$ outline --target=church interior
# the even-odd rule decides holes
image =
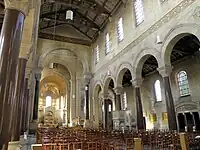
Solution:
[[[195,0],[0,0],[0,27],[1,31],[0,40],[0,150],[125,150],[200,150],[200,98],[200,52],[200,0]]]

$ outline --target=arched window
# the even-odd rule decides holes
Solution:
[[[126,110],[127,108],[127,95],[125,91],[123,94],[123,109]]]
[[[124,33],[123,29],[124,31],[123,26],[123,20],[121,16],[118,21],[117,27],[118,39],[119,42],[123,40],[124,38]]]
[[[177,76],[178,80],[179,89],[180,93],[181,96],[185,96],[190,94],[189,87],[189,85],[187,77],[187,73],[184,71],[180,71]]]
[[[134,8],[136,21],[136,25],[137,25],[141,24],[144,20],[144,11],[143,4],[143,0],[134,0],[133,4],[134,2]]]
[[[50,96],[46,96],[46,107],[50,107],[52,104],[52,97]]]
[[[110,37],[109,33],[106,33],[105,44],[105,54],[107,55],[110,51]]]
[[[154,86],[156,101],[158,102],[162,101],[162,99],[161,96],[162,98],[161,93],[161,89],[160,80],[156,80],[154,84]]]
[[[97,64],[99,61],[100,60],[100,56],[99,45],[96,45],[95,50],[94,48],[95,54],[95,63]]]
[[[110,103],[108,106],[108,111],[111,112],[112,112],[112,107]]]

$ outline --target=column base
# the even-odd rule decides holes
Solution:
[[[31,147],[33,144],[36,144],[36,136],[34,135],[27,135],[27,136],[26,140],[23,135],[22,137],[21,135],[20,140],[21,149],[24,150],[32,150]]]
[[[21,148],[20,141],[12,141],[14,142],[9,142],[8,146],[8,150],[21,150]]]
[[[38,126],[38,122],[35,120],[31,122],[30,121],[29,130],[30,135],[31,134],[35,134],[37,130]]]
[[[89,128],[89,129],[93,128],[93,121],[89,120],[85,120],[84,124],[84,128]]]

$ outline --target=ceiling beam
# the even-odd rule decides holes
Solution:
[[[99,25],[98,25],[89,18],[85,16],[79,12],[75,10],[73,10],[74,12],[74,18],[82,20],[80,19],[84,19],[87,23],[88,21],[90,25],[91,23],[92,28],[94,28],[100,30],[100,29]],[[56,11],[47,13],[41,15],[40,18],[44,18],[47,17],[54,15],[54,17],[57,12],[57,14],[66,13],[67,9],[60,9],[62,10],[58,10],[56,13]]]
[[[98,8],[101,12],[110,16],[110,14],[109,10],[104,7],[105,3],[103,6],[98,2],[99,0],[98,1],[94,0],[85,0],[83,1],[93,3],[97,6],[97,10]],[[106,0],[106,2],[107,2],[107,1]]]
[[[179,49],[174,48],[173,51],[174,51],[180,54],[184,54],[189,55],[191,53],[183,51]]]
[[[92,37],[91,37],[86,33],[79,28],[77,27],[73,24],[71,24],[71,26],[81,33],[87,37],[92,40]]]
[[[91,46],[92,42],[91,44],[91,41],[82,39],[67,37],[58,35],[48,34],[50,33],[39,32],[39,38],[47,39],[57,41],[67,42],[77,44],[89,46]]]
[[[93,8],[89,8],[85,6],[84,5],[83,1],[82,4],[79,5],[67,2],[65,2],[62,0],[51,0],[51,3],[54,3],[63,5],[67,7],[75,9],[79,9],[85,11],[87,10],[92,12],[96,14],[103,14],[101,13],[108,15],[110,15],[109,11],[107,10],[103,7],[100,7],[102,6],[94,1],[91,1],[96,8],[94,6],[94,10]],[[88,0],[87,1],[83,0],[88,3]]]
[[[49,25],[49,22],[48,25],[44,27],[41,28],[40,26],[39,30],[44,30],[50,28],[57,27],[61,25],[63,25],[63,23],[58,23],[55,25]]]
[[[44,17],[43,19],[49,21],[54,21],[54,22],[57,21],[55,22],[66,24],[75,25],[76,23],[76,25],[88,28],[91,28],[95,30],[99,30],[99,28],[95,28],[97,27],[92,24],[87,23],[87,21],[84,25],[80,20],[79,22],[77,18],[72,19],[74,20],[73,21],[69,20],[62,20],[57,18],[56,21],[55,18],[56,17],[52,17],[46,16],[48,17]]]

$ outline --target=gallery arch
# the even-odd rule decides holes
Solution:
[[[94,107],[93,105],[94,109],[94,114],[95,126],[98,127],[102,126],[103,128],[103,124],[102,109],[102,86],[100,84],[96,84],[94,90],[93,94],[94,96]]]
[[[101,104],[102,108],[103,124],[104,128],[108,129],[112,129],[113,127],[113,116],[112,112],[116,109],[115,96],[116,98],[114,89],[115,85],[114,79],[111,77],[107,77],[105,80],[103,88],[102,98],[103,96],[102,106]]]
[[[192,71],[190,71],[190,65],[195,68],[196,68],[199,62],[199,53],[200,43],[198,39],[195,35],[186,33],[188,34],[180,34],[178,39],[179,39],[174,45],[171,51],[170,60],[170,62],[174,68],[172,74],[172,80],[175,84],[174,85],[176,88],[176,95],[174,95],[175,99],[176,117],[177,115],[178,126],[179,130],[183,131],[185,130],[192,131],[195,127],[195,129],[199,130],[200,121],[199,116],[197,105],[195,102],[196,100],[195,94],[193,86],[194,81],[193,79],[197,77],[199,74],[199,72],[192,73]]]
[[[85,110],[90,108],[85,106],[85,105],[89,105],[89,103],[86,104],[85,94],[86,86],[88,87],[89,86],[87,72],[84,72],[84,70],[87,70],[87,64],[83,65],[82,61],[79,58],[75,53],[69,50],[61,49],[58,49],[46,52],[42,55],[41,56],[38,62],[38,66],[42,66],[42,70],[41,74],[43,79],[47,78],[48,80],[48,76],[52,76],[52,78],[56,81],[57,79],[60,84],[62,83],[67,85],[64,87],[58,84],[57,84],[54,89],[49,87],[51,84],[47,82],[43,85],[50,85],[44,90],[51,91],[55,91],[56,88],[58,90],[57,94],[59,98],[55,99],[65,99],[64,100],[66,104],[63,109],[61,113],[65,115],[65,118],[61,117],[62,119],[62,123],[63,123],[69,126],[80,124],[82,124],[83,126],[84,121],[83,120],[87,117],[85,116],[89,116],[89,111]],[[62,95],[60,92],[65,89],[66,89],[65,94]],[[51,97],[53,102],[55,98],[55,96]],[[54,111],[50,111],[54,113],[50,113],[54,115],[55,115]],[[42,89],[41,93],[45,91]],[[61,79],[62,77],[62,81],[61,83]],[[41,85],[42,87],[42,82]]]
[[[42,79],[40,83],[40,87],[39,106],[39,122],[45,126],[50,126],[66,124],[68,119],[67,116],[67,106],[69,103],[67,100],[68,94],[70,94],[66,91],[68,91],[67,86],[65,81],[62,77],[54,75],[55,76],[48,76]]]

